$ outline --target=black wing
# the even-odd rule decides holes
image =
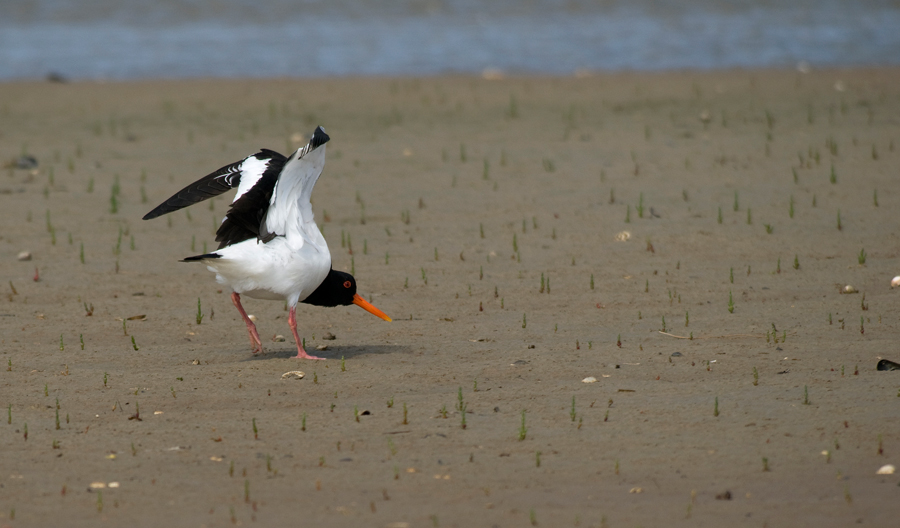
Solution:
[[[285,158],[279,153],[263,148],[260,152],[242,160],[225,166],[187,186],[145,215],[143,220],[149,220],[219,195],[236,187],[240,184],[243,173],[242,166],[251,157],[261,160],[270,159],[269,168],[274,164],[279,166],[278,171],[283,166]],[[259,177],[256,175],[243,175],[251,177]]]
[[[264,232],[265,219],[273,192],[280,174],[287,160],[283,155],[273,151],[263,150],[260,154],[264,153],[269,159],[266,169],[251,188],[238,197],[231,206],[223,223],[217,231],[216,241],[220,243],[218,249],[250,239],[256,238],[265,243],[277,236],[272,233]]]

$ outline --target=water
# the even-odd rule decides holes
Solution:
[[[127,79],[216,77],[300,77],[474,73],[495,69],[514,74],[571,74],[578,70],[645,70],[793,67],[804,61],[814,67],[900,65],[900,4],[882,0],[833,1],[643,0],[626,1],[602,0],[320,0],[255,2],[251,0],[162,0],[155,2],[132,0],[9,0],[0,7],[0,80],[43,78],[51,71],[73,79]]]

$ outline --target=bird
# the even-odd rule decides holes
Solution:
[[[310,198],[314,187],[324,167],[326,144],[330,139],[323,127],[317,126],[307,145],[286,156],[267,148],[217,170],[183,188],[144,216],[142,220],[150,220],[219,195],[237,187],[237,192],[226,215],[216,233],[217,251],[186,257],[180,262],[201,262],[216,275],[217,282],[232,289],[231,298],[247,327],[253,354],[261,353],[263,348],[256,326],[241,305],[241,294],[257,299],[284,300],[289,308],[288,322],[297,345],[297,359],[325,359],[307,354],[297,330],[296,311],[298,303],[329,307],[354,304],[385,321],[392,321],[389,316],[362,298],[357,292],[357,282],[351,274],[333,269],[331,256],[326,241],[315,223]]]

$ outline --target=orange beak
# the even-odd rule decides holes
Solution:
[[[392,319],[373,305],[366,301],[359,295],[355,293],[353,300],[353,304],[359,306],[367,311],[372,314],[388,322],[392,321]]]

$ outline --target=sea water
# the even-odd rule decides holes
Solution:
[[[382,75],[426,75],[496,71],[512,74],[571,74],[578,71],[707,69],[810,66],[817,67],[900,65],[900,3],[881,0],[716,1],[712,0],[335,0],[156,0],[7,0],[0,3],[0,80],[43,78],[49,74],[71,79],[129,79],[219,77],[304,77]]]

